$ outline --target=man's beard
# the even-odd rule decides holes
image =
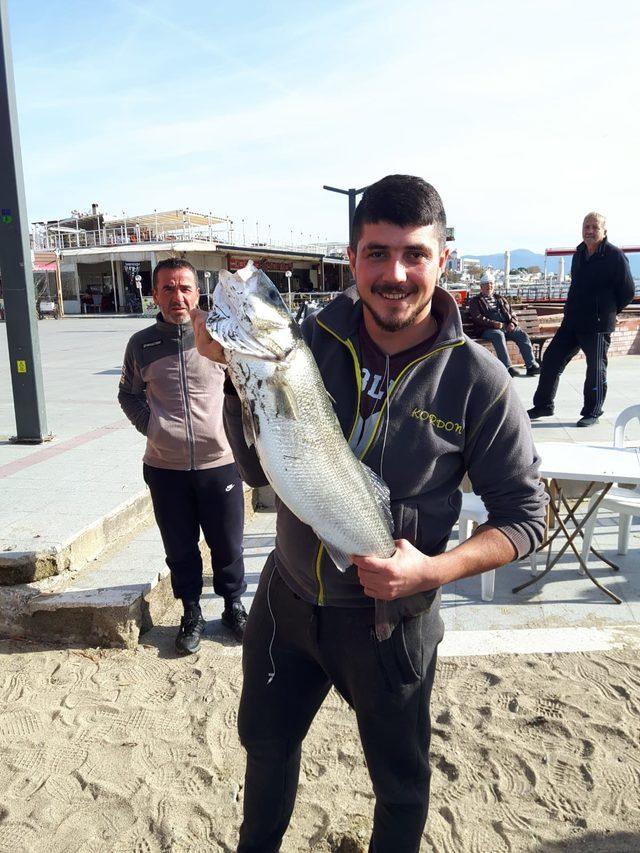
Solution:
[[[360,296],[361,301],[371,315],[378,327],[387,332],[396,332],[415,324],[419,315],[431,304],[432,297],[427,298],[415,304],[410,312],[403,317],[393,317],[389,318],[381,316],[370,304],[367,300]],[[375,294],[394,293],[406,292],[401,289],[394,287],[377,286],[371,289]]]

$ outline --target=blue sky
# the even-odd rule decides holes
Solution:
[[[596,208],[608,215],[610,239],[621,244],[640,244],[638,151],[640,147],[640,78],[637,46],[640,33],[640,3],[624,0],[608,2],[465,0],[411,0],[313,3],[114,0],[8,0],[29,218],[54,218],[97,202],[105,212],[131,214],[184,207],[245,220],[246,235],[275,238],[346,240],[346,199],[321,190],[323,184],[361,187],[392,171],[420,174],[439,188],[462,251],[473,253],[576,244],[583,213]]]

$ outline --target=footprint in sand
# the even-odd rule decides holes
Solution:
[[[496,785],[502,799],[508,800],[513,794],[518,798],[530,796],[537,783],[536,775],[532,767],[520,756],[508,754],[500,755],[500,761],[492,761],[491,765],[497,779]]]
[[[498,707],[516,715],[520,709],[519,695],[512,693],[501,693],[497,698],[497,703]]]
[[[3,821],[0,825],[0,849],[1,853],[30,853],[37,849],[40,835],[37,828],[31,824],[25,821]]]
[[[457,781],[460,775],[459,768],[453,763],[449,761],[442,754],[434,765],[446,777],[449,782],[453,782]]]
[[[138,830],[128,834],[126,838],[121,841],[116,842],[111,849],[112,853],[163,853],[163,849],[159,841],[154,838],[147,833],[143,833]]]
[[[26,709],[16,709],[18,710],[4,712],[0,717],[0,744],[7,743],[11,745],[15,744],[15,740],[27,739],[43,730],[45,723],[42,716]]]
[[[540,699],[536,710],[538,714],[548,718],[557,719],[563,719],[566,705],[556,697],[549,697]]]
[[[438,813],[447,825],[449,835],[452,843],[453,843],[453,851],[460,851],[464,849],[464,846],[458,830],[457,825],[460,821],[453,810],[447,806],[442,806],[438,809]]]
[[[470,853],[510,853],[512,846],[508,839],[504,830],[499,821],[493,821],[491,829],[487,827],[479,825],[472,830],[468,845],[464,849]]]

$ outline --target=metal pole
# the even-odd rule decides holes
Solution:
[[[58,303],[58,317],[64,317],[64,309],[61,278],[60,263],[60,254],[59,250],[56,250],[56,267],[55,271],[56,287]]]
[[[510,265],[510,251],[506,250],[504,254],[504,291],[505,295],[509,295],[509,287]]]
[[[206,289],[207,311],[209,311],[211,307],[210,302],[210,280],[211,274],[208,270],[204,272],[205,285]]]
[[[289,311],[292,311],[292,302],[291,281],[292,273],[289,269],[285,273],[285,277],[287,278],[288,290]]]
[[[10,365],[17,433],[13,440],[19,443],[39,443],[51,437],[48,433],[37,327],[35,313],[35,297],[25,198],[11,50],[9,36],[7,0],[0,0],[0,163],[0,266],[4,295]]]
[[[112,289],[114,300],[114,309],[116,313],[119,313],[119,304],[117,296],[117,289],[115,273],[114,259],[113,252],[110,256],[110,261],[112,276],[111,275],[112,285]]]
[[[363,193],[368,187],[364,187],[359,189],[351,188],[347,190],[333,187],[327,185],[323,185],[323,189],[342,194],[347,195],[349,200],[348,217],[349,215],[349,243],[351,246],[352,240],[353,221],[355,213],[357,196]]]

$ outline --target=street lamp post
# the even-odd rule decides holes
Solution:
[[[134,278],[136,287],[138,290],[140,301],[141,310],[141,314],[144,313],[144,308],[142,298],[142,278],[140,274],[136,274]]]
[[[205,271],[204,274],[206,293],[207,307],[208,312],[211,308],[210,301],[210,282],[211,274],[209,271]]]
[[[292,301],[291,282],[292,274],[291,270],[286,270],[285,275],[286,279],[287,277],[288,291],[289,310],[292,311]]]
[[[363,193],[368,187],[364,187],[359,189],[351,188],[346,190],[326,185],[324,185],[323,189],[341,194],[347,195],[349,200],[349,243],[351,246],[352,238],[353,221],[356,207],[356,200],[357,196]]]

